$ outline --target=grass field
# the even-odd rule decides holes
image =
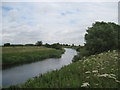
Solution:
[[[118,54],[115,50],[111,52],[107,52],[96,55],[94,55],[84,58],[83,59],[62,68],[62,69],[55,71],[49,72],[43,75],[39,76],[37,76],[28,80],[27,81],[26,83],[19,85],[18,85],[14,87],[25,88],[78,88],[82,87],[89,88],[118,88],[120,84],[120,80],[118,78],[120,74],[118,74]]]
[[[65,51],[63,50],[58,50],[50,48],[43,47],[31,46],[20,46],[18,47],[3,47],[2,50],[2,62],[3,68],[5,68],[9,66],[12,66],[20,64],[32,62],[45,59],[48,58],[57,58],[61,56],[61,54]]]

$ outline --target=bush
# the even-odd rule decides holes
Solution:
[[[60,49],[61,51],[62,47],[59,43],[55,43],[57,44],[52,44],[51,47],[56,49]]]
[[[55,43],[51,45],[47,43],[43,46],[50,48],[54,48],[60,50],[62,50],[62,46],[58,43]]]
[[[87,51],[85,47],[80,49],[79,48],[79,53],[76,55],[74,57],[72,61],[75,62],[83,58],[84,57],[91,55],[90,54],[88,50]]]

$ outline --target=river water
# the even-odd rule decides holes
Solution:
[[[61,58],[57,58],[53,59],[55,58],[46,59],[42,61],[39,61],[31,63],[18,66],[6,69],[2,71],[2,85],[3,87],[6,86],[14,85],[23,83],[30,78],[32,78],[33,77],[47,72],[50,71],[54,70],[59,69],[64,66],[69,64],[72,63],[72,60],[75,54],[76,56],[77,52],[73,49],[69,49],[65,48],[65,52],[66,53],[62,54]]]

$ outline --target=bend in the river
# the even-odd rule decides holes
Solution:
[[[23,83],[30,78],[34,77],[41,74],[46,73],[46,72],[54,70],[59,69],[65,65],[67,65],[73,62],[72,61],[72,60],[75,54],[76,56],[77,52],[73,49],[71,49],[65,48],[65,53],[60,57],[62,58],[57,58],[53,59],[55,58],[46,59],[42,61],[34,62],[29,64],[25,64],[20,66],[18,66],[8,69],[3,70],[2,73],[2,80],[3,80],[2,82],[3,86],[8,86],[12,85],[19,84]]]

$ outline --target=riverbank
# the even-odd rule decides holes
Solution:
[[[118,78],[120,74],[118,74],[118,52],[114,50],[115,51],[109,52],[107,52],[96,55],[93,55],[85,58],[62,68],[62,69],[55,71],[49,72],[43,75],[34,77],[34,78],[29,79],[26,83],[19,85],[18,85],[14,87],[23,88],[78,88],[82,87],[91,88],[118,88],[118,86],[120,83],[119,79]]]
[[[62,54],[64,53],[64,50],[58,50],[50,48],[35,46],[20,46],[18,47],[3,47],[2,50],[2,61],[3,69],[6,68],[17,65],[27,63],[33,62],[41,60],[48,58],[59,58],[61,55]]]

